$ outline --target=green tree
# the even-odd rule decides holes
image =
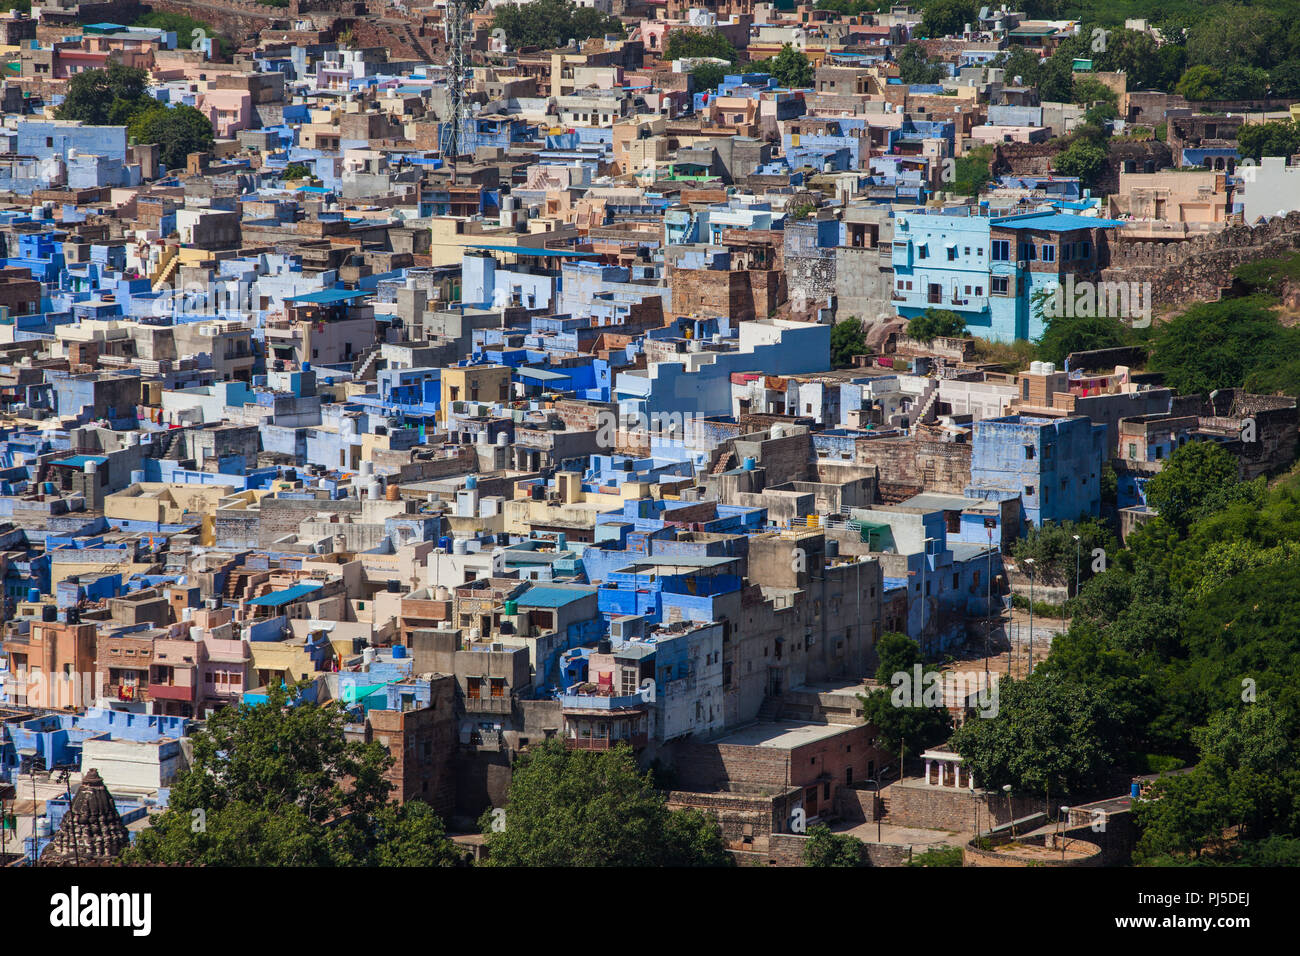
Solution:
[[[1283,359],[1296,354],[1289,334],[1282,329],[1272,309],[1274,301],[1266,296],[1251,296],[1214,302],[1196,303],[1174,318],[1157,326],[1152,337],[1151,370],[1162,373],[1166,384],[1181,394],[1206,393],[1217,389],[1240,387],[1252,372],[1274,365]]]
[[[1146,491],[1147,500],[1171,526],[1182,529],[1222,501],[1240,483],[1236,458],[1219,444],[1212,442],[1191,442],[1177,449],[1157,474],[1147,482]]]
[[[209,151],[215,142],[210,120],[196,108],[185,105],[170,107],[159,105],[136,113],[128,124],[128,134],[139,143],[157,143],[160,147],[160,159],[165,168],[174,168],[183,166],[189,153]]]
[[[1039,526],[1030,528],[1025,537],[1018,539],[1012,547],[1012,554],[1019,563],[1031,558],[1035,563],[1037,577],[1040,582],[1064,585],[1073,588],[1077,565],[1081,585],[1093,576],[1094,551],[1099,548],[1108,556],[1118,555],[1119,543],[1106,525],[1098,519],[1090,518],[1082,521],[1046,522]],[[1073,541],[1077,534],[1079,542]]]
[[[1218,91],[1223,79],[1221,72],[1209,66],[1203,65],[1189,67],[1179,80],[1174,91],[1193,103],[1218,98]]]
[[[714,63],[701,63],[691,70],[691,75],[694,80],[696,91],[712,91],[718,88],[730,71],[730,68]]]
[[[1094,184],[1106,168],[1107,160],[1105,150],[1094,144],[1084,141],[1076,141],[1063,151],[1055,156],[1052,163],[1054,171],[1064,176],[1077,176],[1086,184]]]
[[[963,853],[961,847],[951,846],[935,846],[917,854],[910,859],[907,865],[911,867],[961,867],[963,863]]]
[[[680,29],[669,32],[663,51],[663,58],[667,60],[675,60],[683,58],[716,58],[734,62],[738,57],[735,47],[720,33],[715,30]]]
[[[550,740],[518,757],[509,790],[507,807],[500,813],[485,812],[482,823],[490,866],[719,866],[732,864],[716,822],[694,811],[670,812],[648,773],[639,772],[630,749],[624,746],[604,752],[568,751],[561,740]]]
[[[304,164],[295,162],[287,165],[280,175],[280,179],[290,181],[310,178],[312,175],[310,168]]]
[[[913,40],[905,45],[897,55],[897,62],[903,84],[936,84],[947,74],[941,64],[930,62],[923,45]]]
[[[1113,89],[1095,78],[1090,76],[1075,76],[1072,84],[1073,102],[1077,105],[1086,107],[1096,103],[1105,103],[1115,107],[1118,101],[1117,95]]]
[[[877,642],[878,667],[875,680],[882,688],[858,697],[864,705],[864,721],[875,728],[882,748],[894,754],[900,754],[904,744],[913,754],[944,740],[951,730],[951,722],[942,697],[937,691],[940,674],[936,668],[924,665],[922,649],[907,635],[887,631]],[[922,675],[917,687],[917,667]],[[925,699],[927,689],[932,699]]]
[[[554,49],[575,40],[582,41],[594,36],[614,35],[620,37],[626,34],[618,17],[605,15],[595,8],[581,8],[566,0],[532,0],[526,3],[505,3],[494,8],[492,26],[504,30],[510,48],[535,47]]]
[[[814,75],[812,66],[806,55],[787,43],[770,63],[770,73],[782,87],[790,89],[808,88],[812,86]]]
[[[1077,793],[1102,783],[1113,765],[1119,736],[1108,712],[1111,705],[1092,689],[1052,672],[1037,672],[1024,680],[1002,679],[998,685],[998,704],[995,716],[967,721],[953,733],[950,744],[983,787],[996,790],[1009,783],[1015,790],[1047,794]]]
[[[87,125],[126,125],[133,114],[157,102],[147,94],[148,74],[144,69],[127,67],[116,61],[110,61],[106,69],[82,71],[69,78],[65,99],[56,112],[56,118],[63,120],[78,120]]]
[[[1233,100],[1253,99],[1266,97],[1269,86],[1269,75],[1265,69],[1241,65],[1231,65],[1225,71],[1219,89],[1219,98]]]
[[[808,831],[808,839],[803,852],[803,861],[806,867],[860,867],[865,865],[865,847],[862,841],[851,836],[835,834],[825,824],[817,824]]]
[[[1074,352],[1119,347],[1129,344],[1133,336],[1120,318],[1111,316],[1086,316],[1073,314],[1073,305],[1062,301],[1060,311],[1066,314],[1047,316],[1044,331],[1037,344],[1041,359],[1063,367],[1067,356]],[[1050,311],[1054,307],[1048,302],[1043,302],[1043,311]]]
[[[1225,829],[1240,817],[1240,809],[1231,792],[1227,768],[1215,760],[1198,765],[1191,773],[1163,777],[1155,782],[1145,798],[1135,802],[1133,808],[1134,820],[1141,834],[1134,855],[1135,863],[1154,862],[1158,857],[1188,855],[1198,857],[1209,842],[1221,840]]]
[[[907,336],[927,344],[937,337],[955,338],[964,335],[966,328],[965,320],[956,313],[949,310],[928,309],[920,315],[910,320],[907,327]]]
[[[831,330],[831,360],[833,368],[847,368],[853,365],[854,356],[862,354],[866,351],[865,336],[862,323],[855,316],[835,323]]]
[[[1258,161],[1262,156],[1275,156],[1288,157],[1300,151],[1300,126],[1290,120],[1245,125],[1239,128],[1237,138],[1237,147],[1240,154]]]
[[[191,766],[179,775],[166,810],[152,818],[153,827],[142,832],[125,857],[132,862],[224,866],[327,865],[451,865],[461,857],[442,835],[441,825],[427,807],[415,803],[400,807],[387,802],[391,787],[383,775],[393,762],[384,747],[345,740],[346,711],[338,701],[320,705],[302,699],[307,683],[270,689],[267,703],[223,708],[190,735],[193,747]]]
[[[934,0],[924,6],[920,31],[926,38],[937,39],[948,36],[961,34],[966,23],[974,24],[979,10],[974,0]]]

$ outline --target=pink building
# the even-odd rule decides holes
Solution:
[[[228,139],[238,132],[252,127],[252,95],[246,90],[210,90],[196,94],[196,106],[212,123],[216,138]]]

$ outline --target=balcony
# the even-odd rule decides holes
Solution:
[[[147,686],[149,696],[157,700],[164,700],[191,702],[194,696],[194,687],[187,685],[179,685],[151,683]]]
[[[626,744],[635,750],[645,747],[648,742],[648,735],[643,733],[621,738],[599,737],[565,737],[566,749],[578,750],[601,751],[609,750],[621,744]]]
[[[640,693],[622,696],[605,696],[594,694],[562,694],[560,700],[563,711],[581,712],[592,711],[611,711],[640,708],[647,702]]]

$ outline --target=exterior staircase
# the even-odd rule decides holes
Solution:
[[[376,371],[381,357],[381,347],[378,343],[368,347],[353,364],[352,371],[353,378],[357,380],[370,380]]]
[[[161,258],[158,270],[150,277],[152,290],[157,293],[169,285],[179,268],[180,260],[178,247],[168,247]]]
[[[782,709],[782,703],[779,698],[766,695],[757,713],[758,719],[764,721],[775,721],[781,719]]]

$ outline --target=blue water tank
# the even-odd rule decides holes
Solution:
[[[55,494],[57,489],[54,483],[48,481],[44,483],[44,493],[48,495],[49,494]]]
[[[33,587],[28,589],[27,600],[34,603],[40,601],[40,589]]]
[[[743,469],[747,471],[755,470],[756,466],[756,460],[752,457],[746,457],[743,462]]]
[[[466,488],[472,490],[477,488],[477,477],[473,475],[469,475],[466,480]]]
[[[448,536],[440,536],[438,546],[445,551],[450,551],[452,546],[452,537]]]
[[[1134,799],[1138,799],[1140,796],[1140,785],[1136,782],[1131,783],[1131,797]]]
[[[311,362],[304,361],[301,366],[302,372],[306,373],[311,371]]]
[[[404,659],[407,655],[407,648],[403,645],[398,644],[392,646],[392,655],[393,659]]]
[[[141,469],[131,471],[131,483],[134,484],[143,483],[145,480],[145,471]]]

